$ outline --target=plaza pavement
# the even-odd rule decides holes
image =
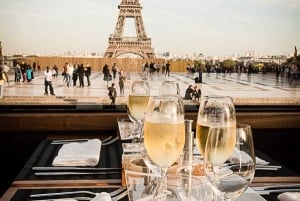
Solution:
[[[251,74],[251,76],[244,74],[239,75],[235,74],[218,74],[213,73],[209,74],[204,73],[202,77],[202,83],[198,84],[202,91],[202,96],[211,95],[225,95],[233,97],[235,104],[244,104],[248,105],[255,104],[262,105],[271,104],[300,105],[300,80],[290,83],[286,77],[281,77],[277,80],[274,73],[260,74]],[[9,73],[9,83],[5,83],[3,98],[0,99],[0,104],[73,104],[110,104],[110,100],[108,97],[107,85],[111,85],[114,81],[119,94],[118,81],[118,77],[108,83],[104,81],[102,72],[93,72],[91,76],[91,86],[87,87],[86,77],[84,89],[77,86],[68,87],[64,81],[63,83],[63,78],[60,74],[53,82],[54,92],[57,96],[44,96],[44,83],[43,72],[35,72],[34,79],[30,82],[22,82],[18,83],[14,82],[14,73]],[[151,76],[146,76],[142,73],[126,72],[125,97],[117,97],[116,104],[126,104],[126,100],[130,90],[131,80],[145,79],[149,82],[151,90],[151,95],[158,95],[160,86],[163,80],[175,81],[179,84],[181,96],[183,97],[186,89],[190,84],[195,85],[194,79],[198,74],[193,74],[185,72],[181,73],[171,72],[170,77],[156,73]],[[197,102],[191,101],[185,101],[185,104],[197,104]]]

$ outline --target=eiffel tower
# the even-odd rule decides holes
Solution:
[[[119,14],[114,34],[111,34],[109,38],[109,43],[105,53],[103,57],[111,58],[115,58],[121,55],[129,53],[138,55],[143,58],[155,58],[154,50],[151,46],[151,38],[147,37],[142,18],[141,11],[142,7],[139,2],[139,0],[122,0],[121,4],[118,7],[120,11]],[[136,37],[123,37],[124,26],[126,18],[134,18],[135,22],[136,33]]]

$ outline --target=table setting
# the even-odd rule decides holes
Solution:
[[[196,136],[194,145],[192,150],[193,154],[193,159],[197,158],[188,169],[184,176],[189,176],[189,179],[179,179],[179,181],[187,181],[187,183],[178,182],[185,193],[179,194],[169,191],[171,186],[168,182],[168,176],[175,175],[181,175],[184,146],[184,141],[188,139],[184,136],[186,131],[184,130],[185,124],[184,111],[180,112],[182,107],[180,106],[181,100],[177,93],[162,93],[157,96],[150,96],[148,106],[143,108],[144,114],[143,118],[139,120],[139,128],[142,132],[139,136],[139,140],[135,137],[130,137],[134,129],[134,121],[119,119],[118,124],[119,132],[123,150],[123,165],[125,181],[130,195],[129,200],[225,200],[227,201],[266,200],[267,196],[260,195],[261,191],[251,187],[255,176],[259,176],[272,175],[279,173],[279,175],[292,174],[281,165],[267,158],[254,148],[251,125],[238,122],[235,115],[235,107],[231,97],[227,96],[210,96],[201,98],[196,125]],[[203,181],[200,188],[202,193],[195,194],[195,198],[191,193],[193,184],[199,178]],[[141,192],[147,190],[143,187],[139,187],[139,191],[135,189],[137,183],[132,184],[133,181],[140,183],[141,186],[149,186],[146,194]],[[131,164],[137,158],[143,160],[145,164]],[[201,169],[200,174],[195,174],[195,168]],[[285,195],[278,196],[278,199],[284,199]],[[126,122],[126,128],[122,127],[122,122]],[[137,166],[133,171],[131,166]]]
[[[43,140],[29,159],[22,170],[17,176],[13,184],[15,186],[22,186],[28,183],[34,185],[45,184],[55,184],[59,185],[63,180],[63,183],[73,183],[78,180],[85,180],[85,183],[104,183],[121,184],[121,164],[122,150],[119,138],[117,137],[110,137],[101,140],[96,138],[86,139],[58,140]]]
[[[11,200],[15,201],[24,200],[70,200],[115,201],[119,200],[140,201],[156,200],[171,201],[191,200],[218,201],[278,200],[283,201],[298,199],[300,189],[298,185],[288,186],[264,186],[256,181],[258,177],[265,178],[265,177],[295,175],[282,165],[255,149],[251,125],[239,122],[236,117],[235,107],[231,97],[227,96],[210,96],[201,98],[196,125],[195,134],[192,130],[193,121],[185,118],[184,104],[178,90],[178,85],[174,82],[163,82],[159,95],[155,96],[151,95],[149,84],[146,80],[133,81],[127,107],[128,118],[117,119],[117,136],[104,138],[52,140],[48,139],[41,142],[11,186],[18,188]],[[31,189],[23,189],[28,186],[35,187]]]

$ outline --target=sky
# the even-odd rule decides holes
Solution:
[[[142,16],[147,36],[152,39],[152,46],[157,53],[168,52],[177,55],[197,54],[201,53],[206,56],[226,56],[235,54],[240,55],[253,50],[256,55],[282,55],[293,54],[295,45],[300,50],[300,0],[186,0],[182,1],[166,0],[140,0],[142,7]],[[118,6],[122,0],[21,0],[0,0],[0,41],[2,42],[3,54],[39,54],[43,55],[56,54],[62,54],[69,51],[85,52],[96,52],[102,55],[107,48],[109,35],[114,32],[119,12]],[[135,36],[135,29],[133,25],[133,20],[126,18],[124,36]]]

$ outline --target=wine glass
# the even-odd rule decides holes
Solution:
[[[225,201],[234,201],[242,195],[251,183],[253,179],[255,171],[255,157],[252,133],[250,126],[245,124],[238,124],[236,130],[232,127],[225,127],[222,125],[217,124],[210,127],[207,140],[204,157],[204,171],[207,179],[216,193],[218,195]]]
[[[167,169],[173,165],[179,158],[183,150],[185,139],[184,109],[184,105],[182,99],[177,96],[158,96],[156,97],[150,97],[145,116],[144,123],[144,148],[143,157],[146,158],[145,162],[148,166],[151,159],[151,166],[156,165],[159,170],[160,176],[158,184],[161,185],[156,189],[160,189],[154,194],[159,195],[160,190],[164,190],[166,184],[165,182]]]
[[[131,87],[131,91],[128,97],[127,108],[127,112],[130,120],[135,123],[135,127],[134,131],[137,137],[133,140],[136,141],[141,138],[142,128],[142,123],[146,109],[150,95],[150,89],[149,84],[147,81],[139,80],[137,81],[133,81]]]
[[[180,91],[179,84],[177,82],[173,81],[170,81],[167,80],[163,81],[159,92],[160,96],[164,96],[167,95],[167,96],[171,95],[180,96]]]
[[[204,156],[204,152],[208,133],[210,126],[217,124],[222,124],[222,126],[236,128],[236,117],[235,108],[231,97],[227,96],[205,96],[201,98],[200,105],[198,113],[196,131],[196,138],[197,146],[201,156]]]

